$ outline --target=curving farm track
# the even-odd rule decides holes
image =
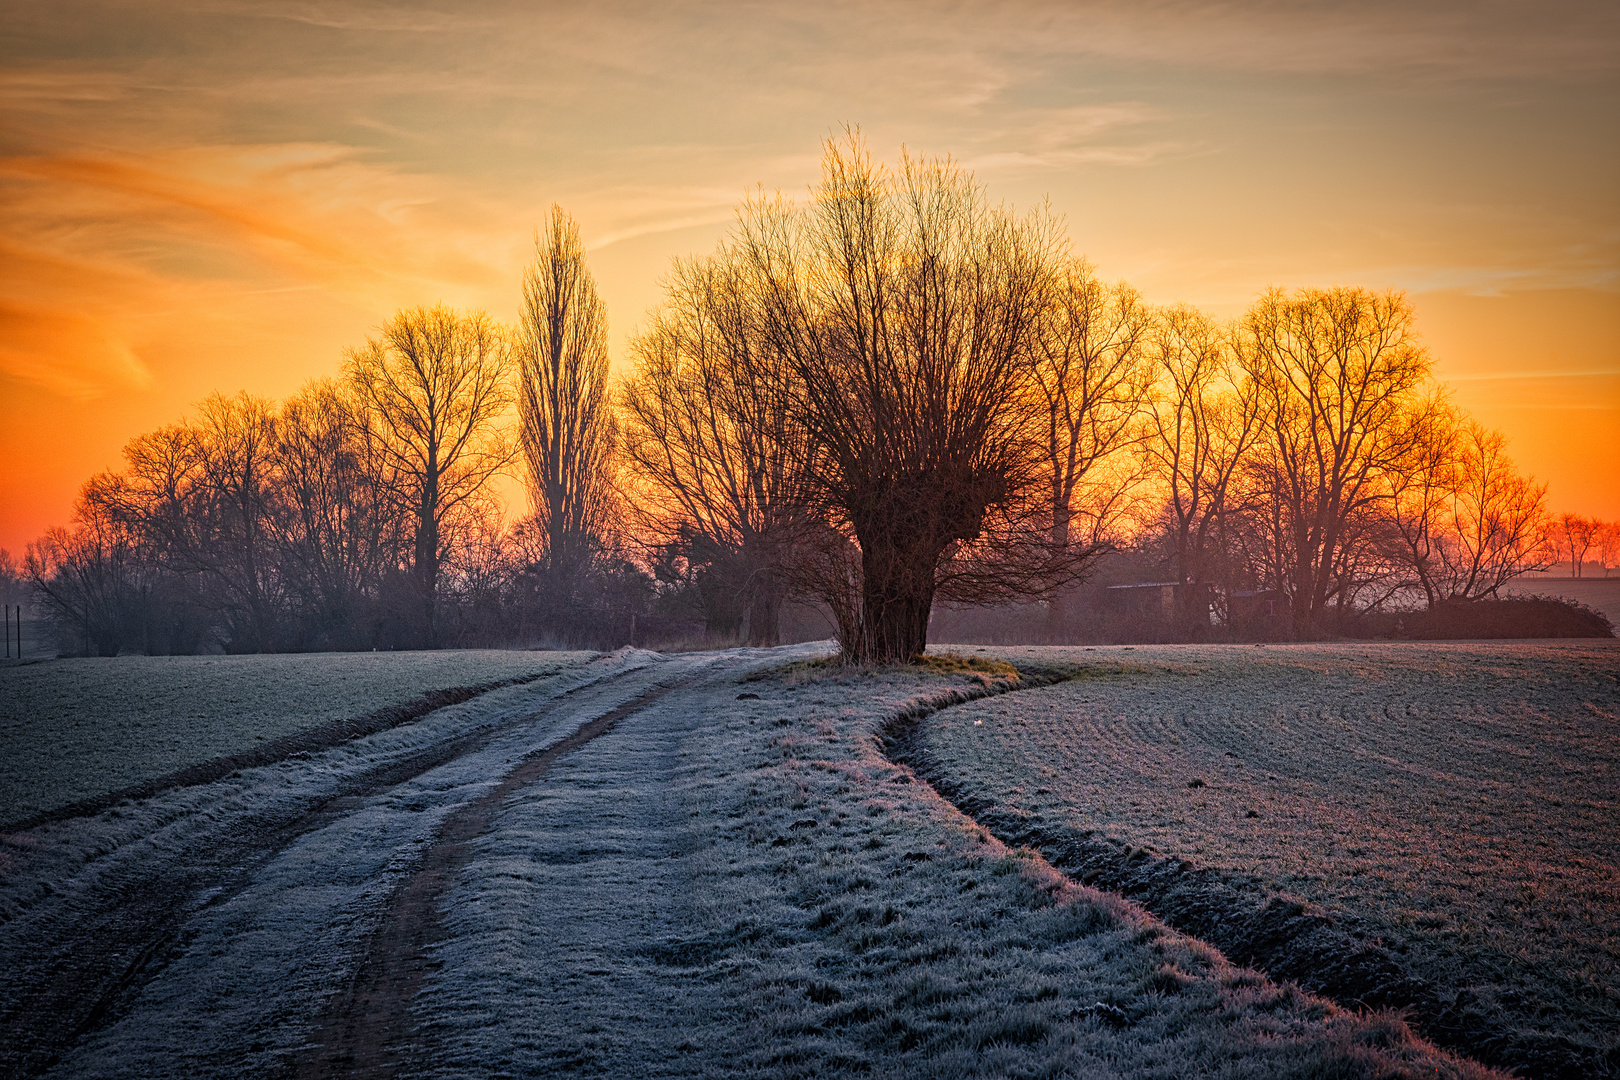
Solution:
[[[117,1076],[216,1075],[290,1071],[293,1075],[392,1075],[415,1038],[409,1009],[431,946],[444,937],[436,914],[474,840],[490,829],[506,801],[543,776],[552,763],[679,688],[722,674],[730,678],[758,661],[749,656],[612,659],[539,685],[492,695],[428,732],[392,732],[161,795],[99,818],[49,823],[5,837],[4,935],[0,958],[0,1070],[6,1076],[71,1075]]]

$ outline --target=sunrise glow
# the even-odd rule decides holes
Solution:
[[[1008,4],[980,9],[912,4],[716,8],[707,5],[459,6],[452,13],[390,4],[36,5],[13,13],[3,47],[0,268],[0,545],[16,553],[49,526],[67,523],[76,491],[134,436],[180,418],[214,390],[283,397],[312,377],[336,374],[341,357],[399,308],[441,302],[514,319],[522,264],[553,201],[579,220],[609,314],[616,372],[674,257],[711,250],[742,196],[759,187],[799,196],[817,179],[821,139],[852,123],[887,160],[904,145],[962,160],[995,199],[1027,207],[1046,197],[1102,276],[1129,280],[1153,303],[1193,302],[1222,317],[1238,314],[1266,287],[1353,285],[1407,290],[1440,377],[1474,416],[1506,433],[1519,468],[1548,483],[1551,510],[1620,518],[1620,258],[1620,179],[1613,11],[1600,5],[1364,6],[1292,11],[1261,6]]]

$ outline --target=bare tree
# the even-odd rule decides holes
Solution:
[[[1244,507],[1241,492],[1242,470],[1260,431],[1261,401],[1254,382],[1239,361],[1239,344],[1233,331],[1193,308],[1180,306],[1161,312],[1148,338],[1147,350],[1157,370],[1157,386],[1146,397],[1146,435],[1140,447],[1165,497],[1160,521],[1168,539],[1177,579],[1186,584],[1206,584],[1230,578],[1223,541],[1230,516]],[[1186,618],[1198,615],[1189,602]]]
[[[275,525],[278,485],[273,457],[277,420],[271,403],[243,392],[231,397],[215,393],[199,404],[196,422],[172,425],[135,438],[124,450],[129,469],[97,479],[82,495],[87,522],[103,515],[118,522],[133,540],[132,555],[149,573],[148,588],[189,593],[189,600],[206,611],[210,627],[226,650],[237,652],[271,651],[280,646],[285,597],[277,559]],[[174,630],[155,635],[149,623],[143,626],[138,644],[150,651],[160,648],[155,637],[175,638]],[[166,574],[187,583],[162,582]]]
[[[220,578],[209,575],[210,559],[220,554],[215,546],[217,509],[204,481],[206,450],[202,431],[196,426],[180,422],[137,437],[123,449],[129,467],[120,474],[102,474],[85,487],[76,516],[81,522],[103,519],[116,523],[128,546],[123,557],[131,579],[141,581],[141,601],[131,610],[140,612],[128,625],[128,641],[148,653],[194,652],[209,635],[231,641],[221,626],[221,616],[230,599]]]
[[[1423,407],[1411,410],[1402,419],[1408,426],[1405,457],[1385,475],[1390,497],[1383,513],[1389,525],[1385,545],[1424,594],[1428,606],[1433,607],[1445,597],[1443,550],[1450,521],[1453,498],[1459,486],[1458,446],[1460,427],[1459,413],[1441,393],[1435,396]]]
[[[588,566],[602,538],[610,489],[608,462],[614,438],[614,424],[606,394],[608,356],[606,312],[587,266],[577,224],[554,204],[545,235],[537,236],[535,262],[525,271],[518,339],[521,441],[532,503],[545,543],[546,572],[553,589],[566,593]]]
[[[429,647],[437,646],[436,605],[439,571],[454,514],[480,493],[488,481],[511,461],[514,450],[496,423],[511,402],[506,377],[509,351],[506,333],[483,313],[459,314],[441,306],[402,311],[361,348],[347,352],[347,374],[363,408],[382,463],[394,481],[394,496],[413,521],[412,565],[419,594],[424,640]]]
[[[201,515],[196,503],[200,490],[203,461],[202,434],[190,424],[172,424],[133,439],[123,450],[128,466],[123,483],[115,489],[118,494],[117,512],[142,530],[161,556],[195,566],[195,558],[190,554],[200,541],[196,533]]]
[[[1353,597],[1359,558],[1373,549],[1369,532],[1357,526],[1386,493],[1381,478],[1408,453],[1412,429],[1400,415],[1428,378],[1430,361],[1415,334],[1411,307],[1400,293],[1376,294],[1357,288],[1303,289],[1291,296],[1274,289],[1252,306],[1244,321],[1244,363],[1261,396],[1265,437],[1259,444],[1255,468],[1261,485],[1276,508],[1274,544],[1280,587],[1290,599],[1295,634],[1315,635],[1330,605],[1345,607]]]
[[[1586,556],[1592,547],[1597,535],[1598,522],[1580,515],[1566,512],[1558,515],[1548,526],[1547,533],[1551,546],[1556,553],[1559,561],[1567,554],[1571,565],[1571,578],[1583,577],[1583,568]]]
[[[1051,553],[1046,537],[1029,545],[1030,509],[1039,484],[1039,451],[1027,409],[1032,350],[1054,269],[1053,230],[1040,219],[1020,221],[989,205],[971,177],[951,162],[904,157],[896,175],[872,163],[857,135],[844,144],[827,144],[822,182],[808,211],[761,199],[745,207],[737,243],[757,282],[758,300],[771,348],[789,363],[808,443],[803,496],[817,515],[858,542],[861,562],[859,637],[841,642],[847,656],[886,662],[910,660],[926,648],[928,618],[936,593],[976,599],[1060,581],[1073,563],[1003,557]]]
[[[1040,414],[1041,441],[1050,493],[1052,543],[1061,548],[1072,542],[1077,487],[1101,461],[1139,439],[1135,426],[1154,376],[1144,344],[1154,319],[1136,291],[1122,282],[1108,286],[1095,278],[1088,263],[1077,259],[1068,261],[1057,278],[1048,304],[1044,304],[1029,369]]]
[[[1442,549],[1450,595],[1463,598],[1495,596],[1502,585],[1522,573],[1546,569],[1547,565],[1536,557],[1536,533],[1545,513],[1545,487],[1519,474],[1505,452],[1506,437],[1471,420],[1464,424],[1460,435],[1458,482],[1451,515],[1451,542]]]
[[[1595,543],[1599,550],[1604,569],[1604,576],[1609,577],[1609,570],[1620,563],[1620,521],[1596,522]]]
[[[80,643],[85,655],[113,656],[139,635],[140,608],[145,595],[150,563],[141,557],[139,537],[106,507],[114,500],[97,497],[97,489],[117,483],[117,477],[103,473],[89,481],[76,506],[72,528],[53,527],[26,549],[24,567],[40,608],[55,627],[59,644]]]
[[[385,500],[390,486],[376,441],[368,436],[363,415],[349,388],[329,379],[310,383],[282,405],[275,449],[276,474],[280,493],[277,521],[283,572],[300,605],[305,645],[358,644],[360,612],[399,553],[398,519]]]
[[[32,591],[26,574],[25,566],[6,549],[0,548],[0,601],[9,604],[21,605],[27,599]]]
[[[199,570],[214,584],[218,614],[225,622],[227,646],[233,651],[262,652],[276,648],[281,598],[273,549],[272,501],[276,496],[273,456],[277,423],[272,403],[244,392],[229,398],[217,393],[202,401],[195,429],[198,447],[196,519],[200,527],[190,552]]]
[[[723,257],[676,263],[664,304],[634,343],[635,373],[624,389],[625,450],[648,483],[638,501],[643,525],[666,544],[681,548],[690,562],[705,561],[714,579],[704,596],[711,632],[722,628],[726,615],[736,609],[742,625],[736,628],[748,644],[773,645],[779,641],[779,612],[799,523],[797,457],[805,435],[794,411],[786,407],[792,375],[783,355],[773,350],[759,323],[745,267]]]
[[[1136,291],[1122,282],[1110,285],[1098,281],[1084,259],[1065,259],[1041,308],[1029,362],[1050,511],[1050,543],[1054,551],[1065,551],[1074,545],[1098,549],[1129,485],[1118,476],[1099,477],[1099,466],[1140,439],[1138,420],[1154,374],[1143,346],[1154,319]],[[1060,592],[1048,600],[1049,633],[1057,634],[1065,621],[1063,598]],[[1075,536],[1077,518],[1085,522],[1084,536]]]
[[[1408,457],[1387,474],[1391,497],[1385,511],[1400,550],[1400,558],[1431,607],[1444,602],[1496,596],[1501,587],[1520,574],[1547,566],[1537,556],[1544,511],[1545,487],[1519,475],[1505,452],[1505,438],[1437,402],[1414,409],[1415,431],[1409,441]]]

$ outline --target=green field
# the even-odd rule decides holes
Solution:
[[[1257,903],[1280,893],[1386,947],[1425,981],[1465,993],[1480,1022],[1510,1023],[1523,1041],[1583,1053],[1614,1045],[1620,1021],[1620,648],[1613,641],[1537,644],[1221,646],[995,650],[1015,663],[1058,660],[1093,665],[1093,676],[954,708],[929,719],[917,737],[935,778],[986,821],[1087,855],[1095,864],[1158,866],[1176,860],[1211,869]]]

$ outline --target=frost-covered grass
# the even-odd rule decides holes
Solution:
[[[51,947],[83,949],[86,923],[153,889],[173,891],[176,925],[157,961],[104,1023],[69,1042],[49,1077],[293,1075],[359,966],[392,943],[377,938],[390,904],[436,842],[438,826],[495,787],[511,768],[589,720],[665,686],[670,691],[508,798],[450,891],[439,895],[447,937],[432,950],[414,1007],[416,1030],[397,1030],[402,1076],[712,1076],[1483,1077],[1495,1074],[1432,1049],[1391,1014],[1358,1015],[1239,967],[1123,900],[1064,879],[1033,852],[1006,848],[886,756],[877,738],[895,716],[998,687],[997,666],[940,664],[948,672],[797,667],[759,679],[758,670],[815,655],[805,648],[661,657],[630,651],[468,701],[389,730],[78,819],[48,823],[0,841],[0,1018],[56,970]],[[402,781],[358,782],[446,744],[469,748]],[[0,1073],[49,1037],[41,1028],[12,1028],[0,1043]],[[107,950],[133,950],[142,942],[111,937]]]
[[[523,651],[462,650],[437,652],[82,658],[0,668],[0,792],[0,823],[18,820],[329,722],[408,703],[428,691],[548,673],[584,661],[590,654]]]
[[[448,813],[492,787],[515,760],[568,734],[595,711],[624,703],[678,662],[628,650],[529,684],[503,688],[385,731],[256,768],[245,768],[213,783],[179,788],[90,817],[49,823],[0,840],[0,1022],[25,1006],[28,988],[55,970],[59,942],[79,942],[86,924],[152,888],[171,894],[179,925],[158,943],[158,971],[134,1001],[72,1044],[67,1057],[47,1075],[67,1077],[231,1077],[276,1074],[304,1041],[326,1000],[345,985],[382,908]],[[401,782],[363,791],[278,842],[274,830],[349,789],[356,778],[482,732],[488,739],[460,757]],[[20,1067],[47,1032],[0,1024],[0,1075],[33,1073]],[[145,941],[111,937],[98,945],[135,956]]]
[[[1355,1014],[1232,965],[1212,948],[1174,932],[1130,903],[1066,880],[1031,851],[1008,850],[884,755],[877,736],[895,714],[996,683],[994,672],[860,671],[798,663],[765,678],[730,675],[663,700],[558,763],[544,781],[512,798],[444,903],[452,938],[438,949],[416,1007],[421,1029],[410,1072],[439,1078],[507,1075],[816,1077],[867,1074],[890,1076],[1327,1077],[1488,1075],[1417,1041],[1398,1018]]]
[[[1393,944],[1423,977],[1468,991],[1533,1028],[1612,1046],[1620,1016],[1620,644],[1592,641],[1571,643],[1222,646],[993,650],[1005,659],[1113,663],[1112,673],[948,710],[924,724],[922,742],[931,758],[966,798],[1055,830],[1212,867],[1259,890],[1292,894]]]

